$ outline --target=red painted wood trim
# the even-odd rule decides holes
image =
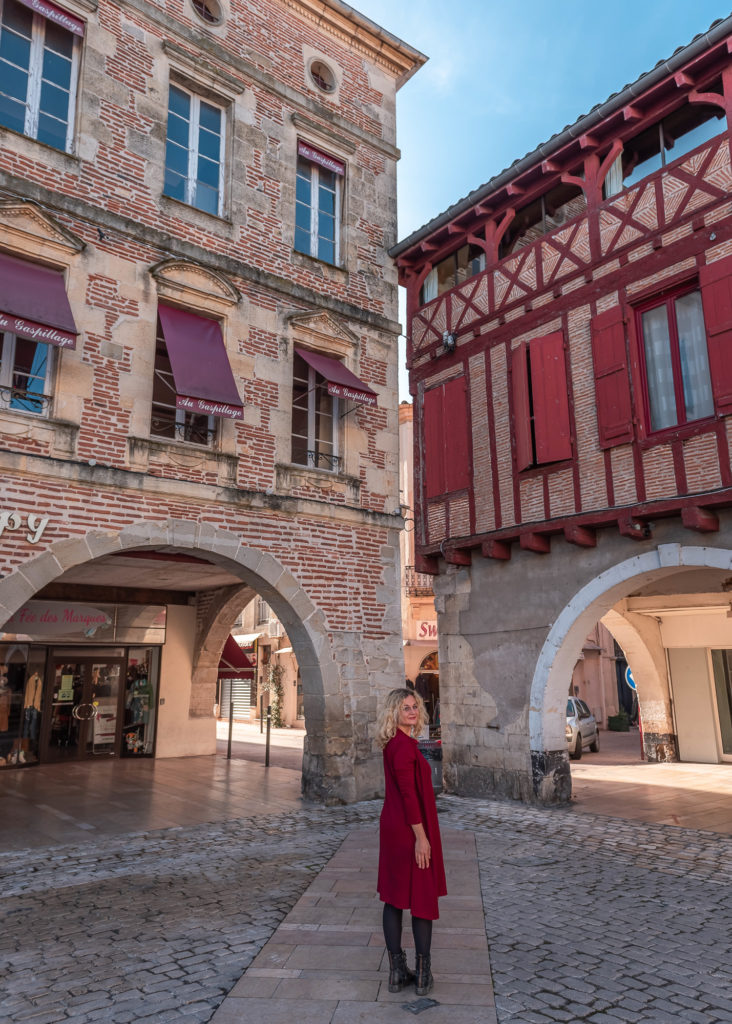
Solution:
[[[415,554],[415,570],[430,575],[439,575],[439,565],[437,557],[428,556],[418,550]]]
[[[497,540],[487,540],[481,546],[481,552],[483,557],[501,560],[509,560],[511,556],[511,548],[510,544]]]
[[[489,436],[494,514],[496,528],[502,528],[502,513],[496,439],[496,426],[494,412],[493,394],[492,367],[490,357],[490,349],[486,348],[484,352],[486,392],[486,398],[488,414]]]
[[[671,445],[675,478],[676,492],[681,495],[688,493],[688,487],[684,456],[683,451],[683,445],[679,440]]]
[[[689,507],[682,510],[681,516],[683,525],[689,529],[704,533],[715,532],[719,531],[719,519],[717,515],[709,510],[701,507]]]
[[[730,452],[725,421],[720,419],[716,425],[717,449],[720,468],[721,480],[723,487],[732,487],[732,466],[730,463]]]
[[[614,483],[613,477],[611,453],[607,448],[603,453],[604,457],[604,461],[606,488],[607,505],[612,508],[615,504]]]
[[[445,560],[448,564],[452,564],[460,566],[470,566],[472,563],[472,558],[471,549],[456,548],[446,549],[444,553]]]
[[[533,532],[528,532],[519,534],[519,544],[522,549],[532,551],[536,553],[545,554],[551,552],[551,543],[550,539],[547,535]]]
[[[574,524],[564,528],[564,537],[570,543],[583,547],[596,547],[597,543],[597,539],[595,530]]]

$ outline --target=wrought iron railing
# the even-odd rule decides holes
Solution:
[[[317,452],[313,450],[307,450],[308,465],[313,467],[324,468],[333,472],[339,472],[341,464],[341,457],[322,452]]]
[[[432,579],[431,575],[419,572],[412,566],[405,566],[405,586],[406,592],[409,596],[418,597],[429,597],[433,595]]]

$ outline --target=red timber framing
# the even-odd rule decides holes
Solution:
[[[552,535],[578,546],[595,546],[597,529],[613,526],[630,539],[646,538],[659,518],[679,515],[687,529],[708,533],[718,528],[717,509],[732,504],[732,204],[732,164],[729,127],[732,123],[732,27],[709,44],[691,45],[634,85],[632,100],[619,94],[481,189],[391,251],[407,294],[409,387],[415,399],[415,469],[423,489],[417,488],[418,557],[426,572],[437,571],[439,560],[468,565],[471,555],[508,560],[513,544],[537,553],[550,553]],[[672,315],[676,295],[699,293],[714,406],[704,416],[684,415],[661,430],[649,429],[649,379],[642,311],[665,303]],[[693,124],[694,110],[705,111],[699,122],[709,125],[701,143],[685,148],[661,142],[664,166],[605,197],[605,189],[636,137],[669,118]],[[511,226],[526,208],[562,185],[583,190],[567,221],[505,253],[500,243],[520,236]],[[466,244],[484,251],[486,268],[422,305],[422,288],[433,267]],[[674,344],[676,402],[683,410],[684,394],[678,337]],[[444,344],[445,333],[455,336],[454,351]],[[449,407],[454,422],[444,422]]]

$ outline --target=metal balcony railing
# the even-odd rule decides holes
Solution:
[[[433,596],[433,592],[432,579],[431,575],[419,572],[415,570],[414,566],[405,566],[405,588],[408,595],[414,597],[429,597]]]

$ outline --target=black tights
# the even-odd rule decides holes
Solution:
[[[384,903],[383,910],[383,927],[385,940],[388,951],[392,953],[398,953],[402,947],[402,923],[403,911],[388,903]],[[430,956],[432,928],[432,920],[412,916],[412,931],[417,955]]]

